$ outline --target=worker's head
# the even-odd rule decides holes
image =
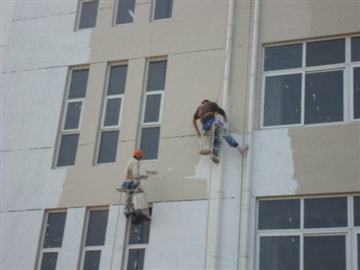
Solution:
[[[202,104],[209,102],[209,100],[208,99],[204,99],[201,103]]]
[[[141,159],[143,156],[143,152],[140,150],[135,150],[133,154],[133,157],[139,159]]]

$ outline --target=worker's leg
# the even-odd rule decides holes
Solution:
[[[218,128],[217,130],[216,128],[214,132],[213,145],[213,156],[218,157],[219,148],[221,143],[221,138],[219,132]]]
[[[219,132],[220,134],[226,141],[231,147],[237,147],[238,145],[238,143],[229,132],[224,126],[222,122],[218,120],[216,124],[219,126]]]

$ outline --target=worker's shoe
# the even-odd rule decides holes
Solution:
[[[119,192],[126,192],[126,188],[122,187],[118,188],[115,189]]]
[[[217,156],[213,156],[212,159],[213,162],[217,164],[219,163],[219,158]]]
[[[245,145],[241,147],[242,146],[238,145],[236,147],[239,151],[241,154],[242,154],[248,150],[249,146],[248,144]]]

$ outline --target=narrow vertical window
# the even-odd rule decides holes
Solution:
[[[82,269],[87,270],[87,269],[98,270],[100,266],[100,261],[102,249],[105,243],[106,232],[107,228],[108,216],[108,209],[104,210],[91,210],[88,212],[88,216],[85,240],[83,254],[83,265]]]
[[[79,70],[75,70],[71,71],[70,77],[70,81],[68,83],[68,87],[66,100],[64,106],[64,113],[60,131],[59,144],[56,165],[58,167],[67,166],[71,166],[75,164],[75,161],[78,143],[80,127],[81,118],[86,91],[88,76],[88,69],[83,69]]]
[[[116,24],[124,24],[131,23],[134,21],[135,7],[135,0],[117,0],[116,3],[117,7],[116,8],[117,11],[116,16]]]
[[[42,247],[40,257],[40,270],[55,270],[57,262],[58,254],[62,246],[66,217],[66,212],[62,212],[60,213],[48,213],[46,217],[46,221],[43,230],[43,234]]]
[[[81,0],[79,4],[78,27],[76,28],[81,29],[91,28],[95,27],[96,23],[97,12],[98,6],[98,0],[88,0],[90,1],[85,0]]]
[[[172,16],[173,0],[153,0],[155,1],[154,20],[157,20],[171,18]]]
[[[158,155],[159,141],[160,135],[161,113],[165,84],[166,71],[167,61],[158,61],[156,62],[150,62],[149,65],[147,83],[145,97],[145,102],[143,112],[140,147],[144,154],[143,159],[157,159]]]
[[[111,66],[109,71],[108,80],[107,90],[105,98],[103,107],[103,111],[100,134],[100,141],[99,141],[97,162],[98,164],[105,163],[110,163],[115,162],[116,158],[118,140],[122,107],[123,99],[125,88],[127,72],[127,65],[120,65],[118,66]]]

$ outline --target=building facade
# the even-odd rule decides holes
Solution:
[[[279,1],[257,0],[247,1],[117,0],[21,1],[14,0],[1,2],[1,255],[1,269],[307,269],[360,269],[360,1]],[[249,143],[250,149],[242,155],[223,141],[219,164],[212,163],[210,156],[199,156],[198,138],[191,122],[197,107],[204,98],[216,101],[227,113],[229,120],[226,126],[240,144]],[[145,152],[140,169],[150,177],[142,183],[151,204],[152,220],[135,225],[123,215],[126,196],[116,191],[124,179],[124,169],[134,150],[139,148]]]

